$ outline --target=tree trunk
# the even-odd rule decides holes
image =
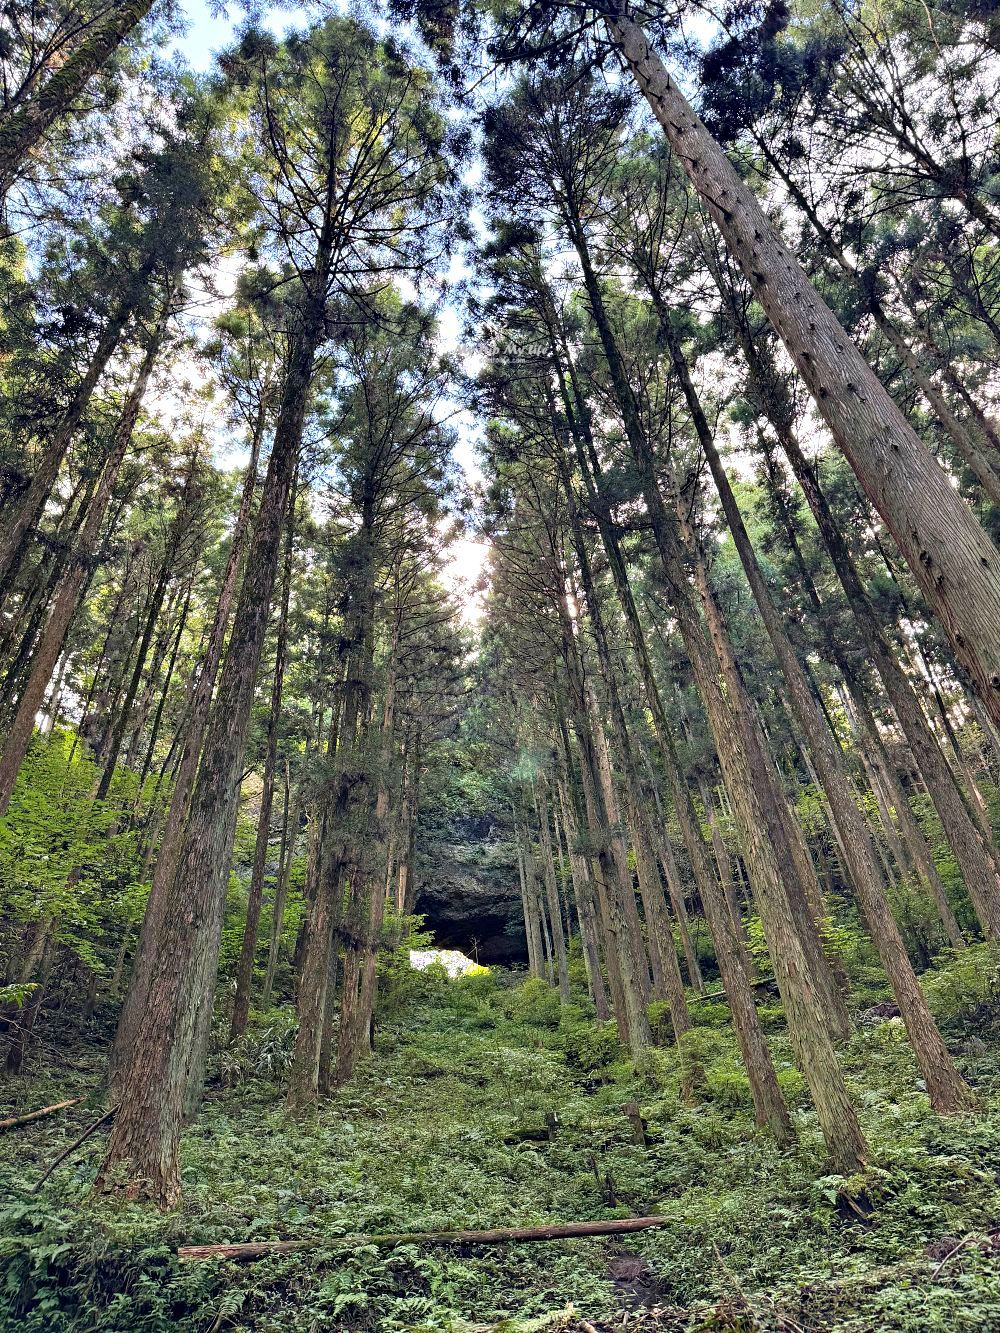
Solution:
[[[630,896],[634,910],[634,895],[625,855],[614,855],[612,829],[614,818],[607,805],[609,769],[591,727],[596,713],[595,700],[584,675],[563,588],[558,600],[561,635],[561,650],[569,687],[570,710],[580,752],[580,767],[592,840],[596,847],[595,882],[607,947],[606,958],[615,1016],[637,1064],[644,1063],[651,1039],[645,996],[648,977],[645,949],[638,956],[626,913],[625,902]],[[620,833],[617,841],[624,854]]]
[[[680,162],[712,216],[804,380],[820,412],[870,500],[884,520],[992,718],[1000,722],[1000,555],[829,309],[807,279],[758,202],[700,121],[635,22],[621,14],[605,18],[608,33],[650,104]]]
[[[904,943],[889,906],[867,824],[855,802],[842,757],[811,692],[760,569],[741,514],[667,312],[663,312],[663,329],[700,441],[710,467],[735,546],[784,679],[791,711],[809,746],[843,847],[850,879],[896,999],[934,1108],[943,1113],[967,1109],[975,1100],[948,1053],[911,966]]]
[[[635,801],[630,798],[628,821],[636,862],[637,875],[650,943],[650,951],[654,966],[654,982],[659,975],[657,998],[668,1000],[675,1037],[679,1044],[683,1035],[691,1026],[691,1018],[687,1007],[673,933],[655,858],[650,843],[643,813]]]
[[[43,510],[71,442],[107,365],[119,347],[137,300],[141,284],[147,281],[152,268],[152,261],[148,260],[133,277],[126,297],[121,301],[103,329],[85,372],[68,405],[53,428],[52,434],[33,468],[27,489],[13,507],[15,511],[9,516],[0,514],[0,610],[6,604],[21,566],[33,530]]]
[[[267,967],[260,1002],[262,1010],[270,1008],[291,873],[302,810],[304,780],[297,786],[294,800],[289,804],[290,775],[287,757],[285,763],[285,826],[283,834],[283,851],[280,862],[279,874],[274,893]],[[303,762],[308,763],[308,742]]]
[[[536,814],[539,823],[541,854],[544,884],[554,951],[560,997],[561,1003],[570,1003],[570,994],[567,953],[557,886],[549,820],[549,804],[545,787],[537,778],[534,787],[534,798]]]
[[[579,834],[576,811],[569,793],[568,757],[564,752],[563,738],[560,734],[560,748],[561,774],[558,785],[563,826],[570,864],[571,875],[590,990],[598,1020],[607,1022],[610,1012],[601,967],[599,943],[599,927],[597,922],[587,860],[578,850]]]
[[[871,658],[892,707],[923,776],[986,936],[1000,942],[1000,875],[995,847],[987,844],[975,819],[969,810],[920,707],[917,698],[879,624],[846,545],[811,468],[794,436],[785,430],[781,441],[813,512]]]
[[[348,597],[343,708],[336,744],[339,772],[327,797],[327,822],[323,827],[335,844],[324,857],[324,873],[319,877],[316,901],[307,921],[298,997],[299,1024],[290,1073],[288,1106],[298,1112],[313,1102],[319,1094],[320,1051],[332,929],[339,920],[341,894],[346,883],[351,897],[341,930],[344,946],[340,1042],[354,1041],[360,974],[357,956],[362,926],[360,897],[364,863],[362,847],[369,823],[370,766],[358,751],[368,731],[373,658],[375,579],[375,494],[367,489],[363,497]]]
[[[111,1056],[111,1082],[114,1089],[122,1056],[135,1041],[135,1024],[145,1000],[163,917],[173,888],[181,846],[181,840],[190,805],[231,612],[236,593],[252,515],[253,498],[257,487],[257,466],[266,422],[263,406],[258,413],[251,440],[251,452],[209,639],[202,663],[190,682],[184,743],[138,941],[131,979],[119,1021]]]
[[[269,843],[277,758],[277,745],[284,680],[292,570],[294,531],[295,487],[293,483],[286,530],[284,567],[271,694],[261,801],[241,955],[237,966],[235,995],[230,1031],[231,1041],[243,1033],[248,1021]]]
[[[963,941],[960,930],[926,843],[885,751],[879,731],[855,668],[845,655],[831,629],[822,603],[799,546],[790,513],[782,499],[773,459],[769,454],[765,460],[768,479],[800,578],[814,611],[829,655],[843,677],[847,691],[849,717],[853,706],[871,746],[878,772],[884,777],[891,803],[895,808],[907,853],[902,853],[890,810],[885,808],[886,792],[869,770],[870,782],[879,807],[884,827],[898,865],[905,871],[907,858],[911,858],[915,871],[935,901],[949,937],[958,948]],[[779,436],[787,427],[787,417],[777,408],[772,396],[768,395],[765,410]],[[862,763],[867,765],[864,743],[857,746]]]
[[[121,1052],[119,1109],[96,1187],[107,1189],[119,1167],[125,1171],[131,1192],[148,1196],[162,1206],[171,1206],[179,1198],[178,1145],[188,1089],[200,1079],[198,1039],[211,1009],[242,766],[257,673],[280,552],[282,532],[301,444],[309,387],[322,328],[322,301],[311,293],[307,294],[304,327],[295,337],[289,352],[274,441],[234,623],[221,672],[218,695],[206,731],[204,749],[174,876],[151,949],[153,958],[128,1049]]]
[[[154,0],[131,0],[111,7],[107,18],[88,35],[30,99],[0,125],[0,200],[4,199],[30,153],[56,123],[70,113],[75,102],[92,78],[102,70],[120,46],[150,11]]]
[[[388,879],[386,831],[390,800],[390,774],[395,736],[398,685],[397,662],[402,624],[402,603],[397,600],[397,610],[388,656],[380,739],[379,779],[372,826],[366,839],[365,878],[364,898],[367,903],[367,917],[360,955],[360,974],[358,1008],[353,1045],[355,1055],[344,1077],[349,1077],[359,1056],[371,1053],[371,1039],[377,995],[377,964],[385,913]],[[338,1082],[342,1073],[338,1062]]]
[[[709,864],[689,792],[684,782],[662,699],[616,532],[610,521],[609,509],[596,484],[601,471],[591,437],[589,408],[575,376],[573,362],[553,316],[551,300],[543,283],[540,292],[549,327],[559,386],[578,463],[598,525],[652,716],[657,743],[695,881],[706,913],[750,1084],[758,1123],[769,1128],[779,1143],[794,1141],[794,1131],[781,1092],[767,1042],[755,1010],[744,946],[721,899]],[[609,980],[614,994],[614,974],[609,956]],[[587,769],[581,764],[585,795],[587,791]]]
[[[87,578],[89,563],[95,555],[101,529],[119,470],[130,444],[147,385],[159,348],[159,338],[153,338],[125,405],[73,553],[58,587],[54,603],[35,650],[30,675],[5,741],[0,759],[0,815],[6,811],[18,772],[31,740],[36,717],[58,656],[62,651]]]
[[[523,839],[525,835],[520,831],[516,834],[517,842],[517,861],[528,956],[529,975],[539,979],[543,974],[543,950],[535,896],[533,890],[529,885],[526,864],[528,854]]]
[[[711,623],[711,641],[699,617],[689,579],[688,564],[698,565],[697,553],[683,540],[664,503],[639,408],[614,339],[581,229],[572,237],[579,255],[589,298],[642,489],[671,602],[704,704],[740,829],[742,846],[751,866],[753,884],[797,1058],[810,1089],[834,1167],[848,1174],[858,1169],[867,1155],[867,1146],[839,1068],[827,1017],[832,990],[821,974],[825,962],[803,916],[794,883],[787,885],[782,872],[795,865],[795,852],[770,777],[771,767],[740,681],[727,669],[730,655],[721,641],[718,623]]]

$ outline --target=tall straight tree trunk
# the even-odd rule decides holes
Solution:
[[[379,951],[388,885],[388,850],[385,836],[389,811],[389,771],[396,731],[397,654],[399,650],[402,613],[397,609],[388,658],[380,742],[379,787],[375,801],[375,817],[367,835],[367,855],[364,862],[364,892],[360,895],[364,935],[359,952],[359,988],[357,992],[357,1011],[353,1032],[348,1034],[341,1025],[345,1045],[337,1054],[336,1082],[346,1082],[352,1075],[359,1058],[372,1050],[372,1030],[379,977]]]
[[[529,887],[526,865],[527,853],[522,826],[516,830],[518,872],[527,947],[529,972],[531,977],[541,978],[543,974],[543,950],[536,901]]]
[[[586,544],[580,524],[576,497],[565,460],[560,456],[559,465],[570,514],[570,525],[587,606],[610,704],[611,720],[623,776],[629,813],[627,821],[636,858],[637,875],[646,918],[649,958],[657,997],[669,999],[675,1034],[679,1040],[690,1024],[669,917],[664,900],[655,858],[652,854],[644,821],[640,816],[642,797],[638,789],[637,760],[620,696],[603,613]],[[608,775],[606,781],[611,793],[606,792],[610,815],[617,819],[616,797],[611,780],[610,759],[606,741],[599,743]]]
[[[650,812],[649,831],[653,851],[661,869],[669,900],[677,925],[690,985],[701,994],[705,988],[695,945],[691,935],[690,924],[685,900],[686,896],[671,836],[665,820],[659,781],[654,771],[646,748],[640,736],[636,741],[635,750],[643,765],[652,799],[654,810]],[[637,778],[637,792],[642,790]],[[640,799],[640,809],[644,805]]]
[[[657,745],[670,788],[698,892],[707,895],[709,871],[689,796],[681,774],[664,707],[615,528],[611,522],[609,509],[600,490],[601,470],[593,444],[589,408],[577,380],[573,362],[555,315],[550,293],[540,275],[539,294],[550,340],[550,349],[578,468],[585,484],[590,510],[595,516],[612,577],[653,720]],[[668,875],[674,909],[680,925],[691,983],[701,989],[700,972],[689,937],[682,894],[675,897],[674,880]]]
[[[759,566],[745,524],[691,377],[668,311],[661,311],[663,332],[703,450],[710,467],[736,549],[784,679],[791,710],[807,742],[840,837],[851,883],[897,1001],[934,1109],[944,1113],[967,1109],[975,1099],[951,1059],[912,969],[903,940],[889,906],[868,826],[855,802],[841,754],[814,699]]]
[[[607,362],[634,463],[641,478],[643,491],[681,634],[687,649],[725,771],[723,748],[731,742],[722,716],[731,715],[740,731],[746,756],[756,773],[754,799],[767,823],[761,828],[744,813],[744,829],[751,828],[761,851],[757,861],[763,874],[778,870],[776,889],[790,917],[788,922],[774,918],[775,926],[791,925],[797,934],[832,1032],[844,1035],[851,1029],[846,1008],[820,944],[816,920],[810,910],[809,891],[815,884],[815,872],[797,837],[792,814],[777,784],[755,710],[741,676],[692,531],[670,469],[665,472],[673,520],[668,515],[641,414],[607,314],[600,284],[593,268],[587,238],[579,218],[571,214],[565,219],[581,264],[586,290]],[[699,618],[689,580],[691,575],[705,616],[704,626]],[[726,781],[733,802],[745,802],[745,792]],[[762,829],[767,828],[768,842],[760,842]]]
[[[675,1036],[678,1043],[691,1025],[690,1014],[687,1007],[673,933],[655,858],[649,839],[644,814],[629,793],[627,821],[635,857],[638,883],[645,916],[654,976],[654,992],[657,999],[667,999]]]
[[[138,779],[136,801],[140,801],[145,783],[152,767],[166,705],[173,679],[181,643],[190,612],[196,574],[193,569],[186,588],[185,597],[173,636],[171,651],[167,661],[162,684],[159,689],[151,726]]]
[[[151,948],[151,962],[128,1049],[120,1051],[118,1110],[96,1187],[106,1189],[120,1168],[138,1191],[167,1207],[179,1198],[178,1145],[189,1086],[199,1080],[199,1035],[211,1010],[242,767],[259,663],[280,552],[282,533],[303,434],[306,408],[317,348],[322,334],[322,285],[305,294],[302,327],[292,336],[272,450],[216,700],[210,717],[187,824],[177,858],[177,868]],[[327,269],[320,254],[314,282],[324,283]]]
[[[825,545],[831,557],[878,675],[913,754],[960,868],[985,936],[1000,942],[1000,874],[995,846],[987,843],[975,818],[971,813],[923,713],[912,688],[880,626],[848,550],[811,468],[796,438],[786,431],[782,443],[817,521]]]
[[[556,976],[552,937],[546,906],[546,902],[538,864],[539,859],[532,855],[528,860],[530,889],[536,898],[542,937],[545,978],[549,987],[554,989],[556,985]]]
[[[367,733],[373,661],[375,578],[375,495],[366,491],[362,501],[349,601],[345,675],[342,688],[344,702],[335,745],[340,771],[325,798],[327,809],[325,825],[333,844],[324,856],[324,871],[318,882],[316,899],[307,920],[298,993],[299,1022],[289,1079],[288,1106],[299,1111],[315,1102],[320,1090],[320,1058],[334,925],[340,925],[341,902],[345,881],[353,900],[339,929],[345,943],[340,1022],[354,1025],[360,981],[359,959],[361,922],[358,900],[365,856],[359,845],[367,833],[370,769],[357,751]]]
[[[795,1137],[763,1029],[754,1006],[749,963],[743,942],[735,928],[710,867],[690,793],[684,780],[617,535],[598,483],[600,468],[591,437],[589,405],[582,393],[543,278],[539,274],[539,293],[549,332],[553,361],[580,473],[586,485],[591,509],[597,522],[653,720],[657,744],[695,882],[705,910],[752,1093],[757,1123],[768,1128],[780,1144],[790,1143]],[[614,976],[609,958],[609,979],[613,988]],[[586,773],[581,766],[586,791]]]
[[[617,871],[607,845],[606,827],[593,743],[578,675],[579,664],[574,662],[566,670],[567,680],[572,682],[569,694],[569,714],[578,749],[579,769],[597,921],[599,925],[612,1009],[621,1041],[630,1045],[630,1014],[647,1012],[633,986],[632,998],[627,1001],[620,942],[624,927],[620,914],[612,915],[612,905]],[[563,625],[564,666],[567,662],[566,624]]]
[[[612,854],[616,869],[616,880],[619,887],[628,948],[634,961],[635,974],[643,998],[648,999],[650,992],[649,958],[644,939],[628,857],[628,850],[608,741],[592,681],[587,679],[586,694],[598,765],[598,772],[610,834]]]
[[[605,1021],[611,1016],[602,974],[599,944],[599,930],[589,877],[589,868],[586,858],[578,851],[579,833],[577,817],[568,788],[567,758],[563,753],[560,739],[561,774],[558,785],[563,828],[570,862],[570,869],[590,990],[598,1020]]]
[[[790,409],[782,394],[777,374],[766,353],[744,333],[736,329],[760,402],[774,429],[813,514],[871,661],[877,672],[893,710],[915,758],[956,859],[985,934],[992,939],[1000,939],[1000,867],[995,846],[986,840],[974,815],[970,811],[922,711],[919,702],[880,625],[848,547],[818,482],[815,467],[807,460],[790,423]]]
[[[756,199],[688,103],[639,26],[622,11],[605,17],[608,34],[648,101],[680,163],[708,209],[807,386],[819,410],[874,507],[882,517],[992,718],[1000,723],[1000,554],[823,300],[813,288]]]
[[[114,780],[126,728],[145,670],[153,638],[170,577],[173,552],[168,548],[167,557],[160,569],[145,611],[144,621],[127,687],[113,719],[106,748],[102,757],[103,767],[96,793],[96,800],[106,799]]]
[[[273,899],[267,965],[260,1003],[263,1010],[270,1008],[284,919],[291,872],[303,803],[303,782],[297,785],[294,799],[289,800],[291,780],[288,761],[286,757],[284,782],[285,790],[285,817],[279,873]],[[303,760],[305,765],[308,761],[308,743]]]
[[[566,671],[571,715],[580,753],[580,767],[592,839],[596,845],[596,879],[598,901],[607,944],[606,957],[615,1015],[637,1064],[645,1062],[651,1039],[645,996],[648,985],[647,959],[641,942],[630,929],[625,904],[629,897],[635,909],[634,894],[625,854],[616,856],[613,850],[616,840],[623,854],[625,849],[619,833],[615,840],[613,830],[615,819],[607,805],[610,774],[605,753],[592,729],[596,714],[595,701],[583,668],[563,587],[557,596],[561,638],[561,653]]]
[[[0,754],[0,816],[6,811],[17,775],[33,734],[35,719],[56,662],[65,645],[66,637],[86,584],[89,563],[96,551],[100,533],[120,467],[128,450],[148,382],[159,348],[159,339],[153,338],[128,397],[102,470],[97,489],[92,498],[69,564],[58,587],[53,605],[35,650],[30,674]]]
[[[275,665],[272,683],[261,800],[241,954],[237,965],[235,995],[229,1038],[236,1039],[245,1029],[248,1021],[270,835],[276,769],[279,722],[283,693],[291,585],[294,532],[295,488],[293,484],[286,529],[284,566],[275,652]]]
[[[719,627],[713,623],[711,642],[698,614],[687,566],[693,561],[697,574],[697,555],[683,540],[667,511],[639,409],[608,320],[599,284],[591,264],[582,229],[577,221],[572,234],[635,467],[638,473],[670,599],[705,707],[728,790],[738,817],[743,848],[750,863],[754,889],[797,1058],[811,1092],[831,1158],[836,1168],[851,1174],[867,1158],[867,1145],[847,1092],[832,1040],[827,1008],[835,992],[823,976],[824,959],[803,918],[796,884],[787,885],[784,877],[797,862],[771,776],[771,766],[740,682],[728,670],[729,653],[720,654]]]
[[[55,424],[40,457],[34,464],[26,491],[10,507],[13,512],[0,515],[0,610],[6,604],[27,550],[28,543],[58,476],[65,456],[108,364],[120,345],[136,304],[141,286],[149,277],[153,266],[150,258],[131,279],[128,292],[105,324],[84,374],[69,403]]]
[[[28,156],[57,122],[69,114],[88,83],[104,68],[121,45],[151,10],[154,0],[127,0],[110,7],[107,18],[95,27],[29,100],[0,123],[0,201],[5,197]]]
[[[18,685],[26,667],[30,671],[30,657],[82,529],[99,479],[99,468],[96,476],[92,472],[80,481],[64,507],[54,534],[54,550],[43,552],[28,586],[23,589],[16,617],[10,615],[7,626],[0,632],[0,661],[6,665],[0,708],[0,727],[4,727],[16,708],[19,695]],[[108,511],[113,517],[114,511],[109,505]]]
[[[867,738],[877,772],[885,780],[886,788],[882,789],[877,778],[870,782],[897,864],[905,871],[910,859],[917,875],[936,903],[950,940],[958,948],[964,942],[945,890],[930,855],[928,845],[917,823],[887,754],[857,671],[845,655],[830,628],[823,604],[800,548],[791,515],[783,499],[773,457],[768,453],[765,458],[767,480],[803,587],[813,609],[831,660],[837,667],[845,683],[847,709],[859,737]],[[779,434],[786,428],[787,417],[775,404],[773,397],[769,397],[766,413]],[[891,806],[895,808],[906,852],[896,845],[898,838],[891,811],[884,808],[887,792]],[[867,763],[863,738],[857,748],[863,763]]]
[[[406,813],[407,833],[405,850],[400,862],[397,884],[397,903],[402,916],[412,916],[415,907],[417,892],[416,861],[417,822],[421,793],[423,742],[422,726],[418,723],[414,731],[410,746],[411,753],[407,767],[407,780]]]
[[[826,914],[814,867],[804,841],[800,825],[777,778],[757,709],[745,684],[717,601],[710,585],[705,561],[670,468],[665,471],[665,483],[672,499],[680,540],[700,599],[710,640],[733,712],[744,729],[746,746],[757,764],[757,783],[763,805],[771,822],[772,836],[783,850],[779,864],[788,868],[783,876],[785,891],[833,1034],[845,1038],[852,1029],[843,991],[837,981],[833,964],[824,954],[818,930]]]
[[[562,1003],[570,1003],[570,992],[567,953],[556,879],[555,862],[550,827],[550,811],[546,788],[536,778],[533,793],[539,829],[543,877],[554,951],[560,999]]]
[[[193,791],[219,669],[246,547],[257,483],[258,462],[266,421],[262,405],[253,426],[250,456],[206,651],[189,687],[183,748],[155,866],[149,897],[140,930],[132,976],[120,1017],[111,1058],[111,1077],[114,1085],[123,1055],[135,1039],[135,1022],[143,1007],[158,944],[159,933],[176,874],[181,841]]]

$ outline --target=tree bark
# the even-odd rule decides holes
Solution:
[[[885,522],[991,717],[1000,723],[1000,554],[889,396],[870,367],[805,276],[760,205],[694,112],[635,21],[621,13],[605,17],[608,33],[648,101],[680,163],[711,214],[803,378],[819,410],[869,498]]]
[[[167,1208],[179,1198],[178,1145],[189,1088],[201,1079],[199,1032],[207,1028],[206,1014],[210,1016],[243,760],[257,674],[294,473],[297,465],[316,351],[322,335],[323,288],[306,293],[302,327],[295,333],[289,352],[274,441],[233,627],[221,672],[218,695],[210,717],[188,821],[177,857],[177,868],[152,944],[153,959],[128,1048],[121,1051],[119,1110],[95,1187],[107,1190],[120,1167],[127,1174],[129,1192],[145,1196]],[[326,267],[320,258],[315,270],[325,276]]]
[[[29,154],[58,121],[70,113],[76,100],[93,77],[101,71],[128,36],[149,13],[154,0],[132,0],[112,5],[108,18],[93,31],[42,85],[33,97],[0,124],[0,200],[5,198]]]
[[[117,1072],[123,1055],[135,1040],[135,1023],[145,1001],[162,921],[176,877],[181,841],[198,770],[215,687],[248,536],[257,481],[258,460],[265,427],[265,413],[261,405],[251,438],[251,453],[207,647],[198,672],[192,678],[189,688],[183,749],[154,870],[150,894],[143,917],[130,983],[120,1016],[110,1060],[112,1088],[116,1086]]]
[[[275,663],[270,700],[264,773],[262,779],[262,793],[243,940],[235,978],[236,984],[230,1031],[231,1041],[241,1035],[248,1022],[269,843],[277,758],[278,731],[283,692],[291,586],[294,531],[295,487],[293,482],[286,529],[284,569],[275,652]]]

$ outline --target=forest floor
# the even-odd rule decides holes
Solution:
[[[1000,1328],[1000,1008],[990,1004],[953,1016],[948,1036],[980,1098],[978,1114],[944,1120],[930,1113],[898,1022],[873,1007],[873,991],[859,1000],[860,1023],[842,1055],[873,1151],[865,1174],[848,1180],[827,1173],[813,1115],[790,1061],[778,1006],[763,1007],[802,1143],[781,1154],[752,1125],[746,1084],[718,1002],[700,1001],[682,1062],[672,1050],[657,1051],[649,1075],[635,1077],[612,1033],[573,1008],[560,1016],[557,998],[542,984],[483,974],[456,981],[414,973],[383,1008],[375,1058],[356,1080],[303,1120],[288,1119],[280,1091],[292,1027],[284,1010],[267,1016],[215,1066],[204,1114],[184,1140],[182,1208],[166,1217],[132,1204],[90,1198],[88,1190],[100,1156],[100,1131],[35,1193],[30,1190],[46,1166],[101,1110],[84,1104],[0,1136],[0,1329],[31,1333],[94,1330],[284,1331],[446,1329],[458,1333],[525,1333],[529,1330],[770,1330],[869,1333],[884,1330],[984,1330]],[[505,1226],[655,1213],[668,1219],[665,1226],[628,1237],[458,1248],[336,1249],[336,1237],[347,1233]],[[4,1105],[20,1112],[97,1088],[105,1047],[79,1041],[59,1056],[49,1046],[20,1085],[4,1089]],[[178,1244],[312,1237],[315,1249],[250,1263],[178,1261]],[[648,1123],[649,1146],[637,1146],[621,1105],[634,1097]],[[943,974],[935,997],[960,993]],[[554,1137],[545,1137],[546,1112],[556,1114]]]

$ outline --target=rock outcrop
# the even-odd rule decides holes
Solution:
[[[451,819],[439,836],[419,841],[417,912],[423,915],[438,947],[457,949],[483,964],[502,964],[525,960],[527,956],[514,844],[507,829],[498,826],[489,816],[468,816]]]

